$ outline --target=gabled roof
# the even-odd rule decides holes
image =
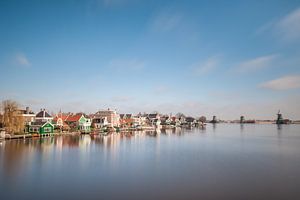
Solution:
[[[133,115],[131,114],[120,114],[120,119],[127,118],[127,119],[132,118]]]
[[[185,121],[186,119],[186,122],[194,122],[195,120],[195,118],[191,117],[186,117]]]
[[[148,114],[148,117],[151,118],[157,118],[158,114]]]
[[[69,115],[66,119],[65,121],[70,122],[76,122],[80,120],[80,118],[84,115],[80,114],[77,114],[73,115]]]
[[[38,113],[36,115],[37,118],[46,118],[44,117],[49,118],[51,118],[52,117],[45,109],[43,110],[42,110]]]
[[[69,115],[63,114],[59,114],[61,113],[57,114],[53,120],[54,121],[56,121],[61,118],[63,122],[64,121],[69,117]]]

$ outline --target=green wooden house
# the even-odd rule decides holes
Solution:
[[[45,122],[41,121],[37,121],[35,122],[31,122],[28,126],[27,124],[26,131],[29,133],[48,134],[50,134],[54,133],[54,126],[51,122],[47,121]]]

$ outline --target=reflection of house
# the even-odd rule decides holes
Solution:
[[[29,122],[34,122],[35,120],[36,115],[35,114],[33,111],[29,110],[29,106],[28,108],[27,106],[25,110],[19,110],[20,113],[24,120],[25,125],[31,123]]]
[[[48,134],[50,134],[54,132],[54,126],[51,122],[47,121],[40,121],[42,120],[38,121],[32,122],[28,125],[27,124],[27,129],[26,131],[30,133]]]
[[[46,121],[51,122],[52,122],[53,118],[45,109],[41,109],[41,110],[40,112],[36,114],[35,119],[37,121],[48,122]]]
[[[82,113],[80,113],[73,115],[69,115],[66,119],[65,121],[69,126],[72,130],[78,130],[82,132],[83,133],[87,133],[91,131],[91,120],[85,117]]]
[[[107,110],[98,111],[98,112],[94,114],[96,115],[100,118],[106,118],[107,122],[107,126],[112,127],[119,127],[120,125],[120,117],[118,113],[117,115],[117,112],[109,109]]]

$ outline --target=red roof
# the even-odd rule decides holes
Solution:
[[[53,120],[54,121],[56,121],[61,118],[63,120],[61,121],[66,121],[66,120],[69,116],[70,115],[58,114],[57,114]]]
[[[77,114],[75,115],[69,115],[66,119],[65,121],[70,122],[74,122],[79,121],[82,116],[82,114]]]

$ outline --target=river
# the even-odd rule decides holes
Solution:
[[[208,124],[206,129],[181,129],[159,130],[152,132],[117,133],[106,136],[74,135],[59,136],[55,137],[5,141],[0,142],[0,199],[37,199],[41,200],[66,199],[202,199],[300,199],[300,125],[278,125],[232,124]]]

